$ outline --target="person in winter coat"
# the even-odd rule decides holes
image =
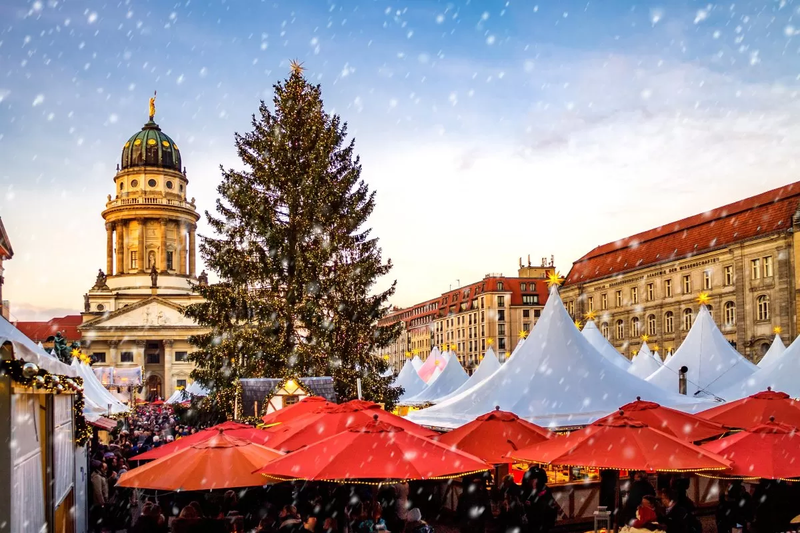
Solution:
[[[636,514],[645,496],[656,497],[656,491],[650,483],[645,472],[636,472],[633,476],[628,493],[628,496],[622,510],[623,512],[621,523],[629,523],[636,520]]]
[[[667,533],[693,533],[691,525],[692,519],[691,511],[682,503],[680,494],[671,489],[666,489],[661,492],[661,500],[664,507],[664,515],[661,521],[664,525]]]
[[[463,491],[459,499],[456,512],[459,522],[461,532],[468,533],[484,533],[486,529],[486,523],[491,517],[491,504],[489,496],[484,483],[478,478],[473,478],[466,481]]]
[[[749,529],[749,523],[753,521],[753,507],[751,495],[744,488],[741,481],[737,480],[732,483],[725,494],[721,495],[716,514],[716,523],[718,533],[730,533],[735,528],[741,528],[742,533],[747,533]]]
[[[547,484],[547,475],[545,471],[537,467],[529,470],[526,475],[530,480],[530,491],[526,498],[524,503],[528,526],[529,533],[546,533],[550,531],[555,524],[558,514],[558,506]]]

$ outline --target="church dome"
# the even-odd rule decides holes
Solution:
[[[177,145],[169,136],[162,132],[160,128],[154,121],[151,120],[144,125],[142,129],[131,137],[125,144],[122,151],[121,169],[140,167],[153,167],[181,171],[181,156]]]

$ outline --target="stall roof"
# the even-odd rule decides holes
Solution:
[[[36,364],[40,368],[52,374],[74,377],[78,376],[77,371],[69,365],[67,365],[48,353],[20,331],[4,318],[0,317],[0,345],[10,343],[13,349],[13,356],[15,359]]]

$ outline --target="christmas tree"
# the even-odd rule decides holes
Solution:
[[[383,263],[377,241],[364,226],[375,205],[375,195],[360,178],[361,168],[352,140],[346,141],[346,123],[324,111],[320,87],[308,83],[299,64],[293,62],[290,78],[276,85],[272,110],[262,101],[249,133],[235,135],[235,144],[245,170],[223,170],[215,214],[205,213],[216,237],[201,237],[200,250],[207,266],[218,275],[219,283],[196,285],[196,290],[206,301],[187,307],[186,315],[211,332],[190,338],[197,350],[189,356],[196,366],[193,377],[211,389],[210,405],[221,412],[232,413],[237,380],[244,377],[333,376],[339,401],[356,397],[357,378],[361,378],[363,398],[392,405],[401,392],[390,387],[391,378],[380,378],[388,363],[373,355],[373,349],[390,344],[398,334],[398,328],[377,325],[388,310],[388,299],[394,292],[394,283],[386,292],[370,293],[377,280],[391,270],[391,261]]]

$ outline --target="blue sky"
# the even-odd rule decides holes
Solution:
[[[180,144],[190,180],[189,191],[203,209],[213,208],[219,165],[236,166],[232,132],[246,130],[260,98],[271,100],[273,83],[287,76],[289,59],[304,61],[308,78],[321,84],[326,106],[346,119],[364,165],[363,177],[378,194],[378,205],[371,222],[386,254],[397,265],[390,277],[398,280],[397,305],[412,304],[492,272],[514,274],[519,256],[555,256],[560,271],[596,245],[798,179],[800,120],[800,4],[788,0],[710,4],[702,2],[537,1],[284,1],[90,2],[10,0],[0,4],[0,212],[17,254],[7,265],[5,292],[16,318],[42,318],[79,309],[98,268],[103,268],[105,235],[100,215],[124,141],[146,121],[148,97],[158,89],[157,123]]]

